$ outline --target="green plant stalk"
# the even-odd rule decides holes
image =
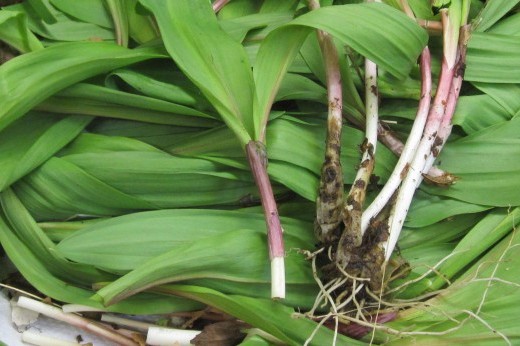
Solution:
[[[269,254],[271,262],[271,297],[274,299],[281,299],[285,298],[285,266],[284,262],[285,252],[283,238],[283,232],[271,184],[267,170],[267,156],[266,149],[263,143],[258,141],[250,141],[246,147],[246,152],[248,160],[254,179],[259,191],[267,228],[268,238]]]
[[[124,47],[128,47],[129,27],[128,16],[125,8],[121,0],[105,0],[107,6],[109,10],[113,20],[116,33],[116,38],[117,44]]]

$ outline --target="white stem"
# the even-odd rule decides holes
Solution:
[[[274,257],[271,261],[271,295],[272,299],[284,299],[286,294],[285,289],[285,274],[284,257]]]
[[[443,61],[439,83],[434,102],[430,110],[425,128],[423,137],[421,141],[399,191],[396,199],[395,204],[389,219],[389,239],[384,243],[385,251],[385,257],[387,261],[390,257],[397,242],[416,188],[418,187],[423,178],[422,173],[437,136],[438,131],[446,109],[447,101],[453,78],[454,70],[449,68],[447,62]]]
[[[375,155],[376,149],[378,129],[378,113],[379,99],[377,81],[377,65],[368,59],[365,59],[365,83],[366,117],[366,137],[368,141],[372,146],[373,155]],[[367,154],[362,160],[369,158]]]
[[[423,133],[429,111],[431,99],[431,79],[430,56],[429,49],[426,47],[421,55],[422,93],[414,123],[412,129],[398,161],[391,175],[383,188],[374,200],[363,213],[361,222],[362,232],[364,233],[368,227],[370,220],[378,214],[388,202],[400,184],[416,152]]]
[[[136,346],[137,343],[105,327],[77,315],[69,313],[65,313],[59,308],[22,296],[18,299],[17,306],[34,311],[54,319],[62,321],[84,330],[111,340],[121,345]]]
[[[141,331],[146,332],[149,328],[157,326],[156,325],[149,323],[134,320],[120,317],[109,314],[103,314],[101,317],[101,321],[111,324],[115,324],[119,326],[122,326]]]
[[[43,334],[31,331],[24,331],[22,334],[22,341],[29,344],[41,346],[76,346],[81,344],[76,342],[72,342],[44,335]]]
[[[148,331],[146,342],[147,345],[158,346],[166,345],[187,346],[191,345],[190,341],[198,335],[201,331],[188,330],[176,329],[157,327],[151,327]]]

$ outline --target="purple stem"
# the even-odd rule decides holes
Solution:
[[[250,141],[246,146],[247,157],[252,171],[255,182],[259,190],[261,201],[263,208],[267,226],[270,258],[272,260],[276,257],[284,257],[285,253],[283,240],[282,229],[276,203],[267,170],[266,149],[262,142],[255,141]]]
[[[212,4],[214,12],[217,12],[221,10],[230,0],[217,0]]]

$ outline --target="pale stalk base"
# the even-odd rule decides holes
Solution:
[[[169,345],[188,346],[193,345],[189,342],[193,339],[200,333],[200,331],[190,330],[175,329],[158,327],[151,327],[148,331],[146,342],[147,345],[157,346],[164,345]]]
[[[42,346],[76,346],[81,344],[76,342],[72,342],[44,335],[40,333],[31,331],[24,331],[22,334],[22,341],[28,344]]]
[[[17,305],[22,308],[37,312],[54,319],[68,323],[81,329],[106,338],[115,342],[121,345],[135,346],[137,343],[116,332],[82,317],[71,313],[64,313],[60,308],[43,303],[39,301],[22,296],[18,300]]]
[[[284,257],[274,257],[271,261],[271,299],[285,299],[285,272]]]

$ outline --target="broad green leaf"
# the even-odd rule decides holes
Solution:
[[[117,215],[131,210],[228,205],[237,206],[248,201],[258,201],[258,194],[249,172],[242,169],[234,169],[203,159],[173,156],[136,140],[131,139],[88,134],[83,134],[56,157],[52,158],[32,173],[14,185],[14,190],[37,220],[61,219],[80,214],[103,216]],[[276,194],[286,190],[275,185],[274,190]]]
[[[520,209],[518,208],[511,210],[501,208],[492,211],[486,216],[474,227],[466,235],[457,245],[453,251],[455,255],[445,261],[438,269],[444,278],[452,278],[456,275],[466,266],[472,263],[477,258],[491,248],[514,228],[520,221]],[[446,283],[443,278],[436,277],[431,288],[433,290],[441,288]]]
[[[5,220],[4,215],[0,215],[0,243],[15,266],[28,281],[32,285],[41,293],[60,301],[69,303],[80,304],[110,311],[131,314],[142,314],[171,313],[174,311],[189,311],[202,308],[201,304],[195,302],[184,298],[180,299],[172,296],[165,297],[160,295],[140,294],[107,308],[98,303],[89,299],[94,292],[72,285],[68,282],[59,279],[52,275],[44,265],[38,260],[30,249],[12,233]]]
[[[125,7],[128,19],[129,31],[130,37],[140,44],[146,43],[151,41],[160,37],[160,35],[152,18],[146,14],[142,14],[137,10],[138,4],[138,0],[126,0],[122,2]]]
[[[89,77],[137,62],[162,56],[152,49],[137,49],[131,50],[107,43],[93,42],[75,42],[73,43],[65,43],[22,55],[0,66],[0,130],[22,116],[33,107],[56,92],[66,87]]]
[[[427,243],[431,244],[452,242],[460,238],[483,217],[484,213],[474,213],[472,214],[465,214],[457,215],[428,226],[418,228],[404,227],[399,238],[399,246],[403,249]]]
[[[520,113],[520,101],[517,96],[520,91],[520,85],[514,84],[507,84],[485,83],[473,83],[478,89],[482,91],[488,95],[507,111],[509,116],[511,117]]]
[[[504,104],[502,105],[490,95],[473,95],[469,96],[460,96],[458,101],[456,110],[453,118],[452,123],[461,127],[466,134],[471,134],[485,128],[510,119],[514,114],[505,109],[504,106],[511,107]],[[497,84],[492,84],[492,86],[501,86]]]
[[[71,114],[82,114],[141,121],[153,123],[202,127],[212,127],[221,123],[211,115],[193,108],[146,96],[129,93],[91,84],[78,83],[61,91],[39,104],[34,108],[41,110],[58,113]]]
[[[520,36],[520,14],[516,13],[500,21],[487,31],[490,33],[514,36]],[[520,1],[515,1],[518,2]]]
[[[520,53],[520,42],[517,37],[499,34],[473,32],[469,41],[466,61],[467,65],[466,71],[464,76],[465,80],[475,82],[500,83],[520,83],[520,78],[519,59],[517,59]]]
[[[27,19],[24,13],[6,10],[0,10],[0,40],[4,41],[17,50],[22,53],[26,53],[31,51],[35,51],[43,48],[43,46],[37,38],[28,28],[27,23]]]
[[[257,91],[259,106],[255,108],[255,127],[257,136],[264,137],[264,128],[271,105],[284,75],[304,41],[313,29],[318,29],[326,31],[342,42],[378,64],[380,68],[400,78],[406,77],[427,41],[427,35],[421,28],[401,12],[382,4],[359,4],[355,5],[330,6],[305,14],[269,34],[262,43],[254,68],[254,75]]]
[[[405,225],[414,228],[427,226],[456,215],[475,213],[490,209],[489,207],[468,203],[454,199],[431,195],[421,191],[418,191],[414,196],[413,202],[408,212]]]
[[[511,233],[502,240],[470,267],[466,269],[461,277],[449,286],[440,294],[426,301],[418,307],[414,307],[400,312],[399,318],[387,325],[398,330],[407,330],[413,324],[413,332],[422,332],[422,334],[401,335],[397,338],[384,333],[376,332],[376,342],[383,342],[390,345],[450,345],[454,343],[483,346],[488,346],[500,344],[516,344],[520,338],[518,325],[510,318],[520,313],[519,306],[516,302],[520,299],[518,287],[518,273],[519,263],[515,251],[520,242],[519,233],[511,230],[516,222],[510,218],[505,218],[502,235]],[[488,241],[481,238],[474,238],[474,245]],[[475,313],[472,318],[467,312]],[[511,214],[518,214],[516,210]],[[492,231],[488,229],[490,236]]]
[[[114,40],[114,34],[112,30],[94,24],[81,21],[75,19],[58,10],[48,2],[50,0],[40,0],[36,1],[24,2],[6,8],[16,11],[24,12],[27,16],[29,21],[29,27],[35,34],[48,39],[56,41],[68,41],[101,40]],[[48,13],[49,21],[41,17],[43,11],[36,11],[32,4],[40,4],[42,9]]]
[[[75,165],[57,157],[53,157],[27,177],[13,185],[13,189],[36,220],[63,219],[74,217],[78,214],[100,216],[121,214],[131,210],[154,209],[158,207],[136,197],[124,193],[97,179]]]
[[[219,23],[224,31],[238,42],[242,42],[249,32],[254,29],[264,29],[268,27],[270,31],[277,27],[290,21],[293,17],[293,12],[280,12],[276,13],[258,13],[246,16],[224,20],[220,20]],[[262,30],[262,33],[256,34],[248,40],[258,40],[258,35],[265,36],[266,34],[265,30]]]
[[[186,280],[203,279],[211,288],[211,281],[224,281],[250,284],[250,289],[257,285],[270,283],[269,257],[265,250],[268,245],[264,229],[233,229],[229,231],[222,232],[177,246],[162,254],[143,262],[133,270],[98,291],[96,296],[101,298],[106,305],[133,295],[148,288],[162,284],[178,282]],[[307,285],[307,289],[313,293],[307,297],[307,302],[296,302],[301,308],[304,304],[309,307],[309,301],[317,294],[316,285],[312,275],[310,264],[302,254],[296,253],[297,249],[307,248],[311,244],[300,241],[285,233],[285,241],[288,254],[285,258],[286,282],[288,286],[288,300],[295,302],[290,291],[290,285],[300,284]],[[233,290],[232,285],[227,285],[229,289]],[[197,227],[193,224],[195,233]],[[173,228],[170,232],[176,232]],[[268,294],[263,298],[269,298]]]
[[[261,5],[261,1],[241,0],[234,0],[226,4],[218,13],[219,19],[225,20],[235,18],[237,18],[257,13]]]
[[[78,135],[91,120],[91,117],[81,116],[58,117],[54,115],[42,113],[32,112],[29,115],[15,122],[5,129],[1,134],[2,140],[0,143],[0,165],[2,169],[0,176],[0,192],[4,189],[21,178],[40,165]]]
[[[520,2],[519,0],[488,0],[484,8],[477,18],[475,18],[474,31],[478,32],[482,32],[486,31],[490,28],[496,23],[503,17]]]
[[[146,66],[143,68],[131,68],[120,69],[113,72],[108,76],[105,82],[110,88],[116,88],[123,81],[137,93],[141,93],[147,96],[166,101],[178,104],[192,107],[199,110],[211,108],[205,98],[201,96],[198,90],[181,72],[172,70],[170,65],[163,68],[157,68],[157,62],[152,66]]]
[[[89,225],[64,240],[58,245],[58,249],[69,258],[75,261],[101,267],[115,271],[130,271],[155,256],[160,255],[174,248],[181,248],[205,238],[222,234],[231,230],[244,229],[262,230],[266,227],[262,213],[253,213],[234,211],[193,209],[171,209],[130,214]],[[283,219],[284,229],[290,239],[298,239],[300,243],[305,243],[312,247],[313,237],[311,224],[294,219]],[[146,228],[146,233],[141,232]]]
[[[235,41],[221,29],[208,1],[201,0],[191,1],[185,0],[173,2],[159,2],[148,0],[143,0],[140,2],[155,15],[163,37],[168,52],[179,67],[194,83],[218,111],[224,121],[238,138],[243,147],[250,141],[253,136],[252,109],[255,95],[252,75],[249,62],[243,47]]]
[[[308,345],[330,345],[334,339],[334,331],[322,326],[302,316],[298,318],[294,316],[294,310],[279,303],[271,300],[250,298],[245,296],[233,295],[226,295],[214,290],[196,286],[176,285],[166,285],[160,289],[164,294],[171,294],[189,298],[214,307],[221,311],[236,317],[257,328],[259,328],[281,340],[281,341],[290,345],[299,346],[303,345],[311,335],[311,333],[317,329],[316,333]],[[364,345],[361,341],[354,340],[340,334],[336,336],[338,344],[349,345]]]
[[[108,11],[104,4],[104,0],[85,0],[72,2],[67,0],[50,0],[50,3],[59,10],[81,21],[98,25],[105,28],[113,29],[113,22]]]
[[[272,13],[277,12],[294,11],[296,8],[299,2],[298,0],[285,0],[281,1],[277,0],[264,0],[260,9],[261,14],[262,13]]]
[[[520,118],[516,117],[509,121],[503,122],[449,143],[443,150],[438,159],[438,166],[442,169],[453,174],[459,178],[457,182],[446,189],[440,188],[425,187],[426,191],[435,194],[444,195],[467,202],[486,206],[515,206],[520,205],[520,186],[518,182],[520,178],[520,161],[513,159],[520,155]]]
[[[114,119],[99,119],[88,128],[93,133],[109,136],[120,136],[134,138],[138,140],[149,144],[166,151],[170,147],[183,143],[187,140],[199,134],[204,128],[178,126],[172,126],[131,121]]]
[[[292,100],[304,100],[317,102],[327,104],[327,92],[325,88],[308,78],[300,74],[287,73],[283,79],[277,94],[275,101]]]
[[[13,192],[9,188],[0,194],[0,202],[6,218],[19,239],[25,243],[48,269],[52,273],[57,277],[75,284],[82,285],[89,285],[94,282],[113,279],[113,276],[103,273],[92,266],[68,261],[63,255],[56,250],[56,246],[38,226]]]

